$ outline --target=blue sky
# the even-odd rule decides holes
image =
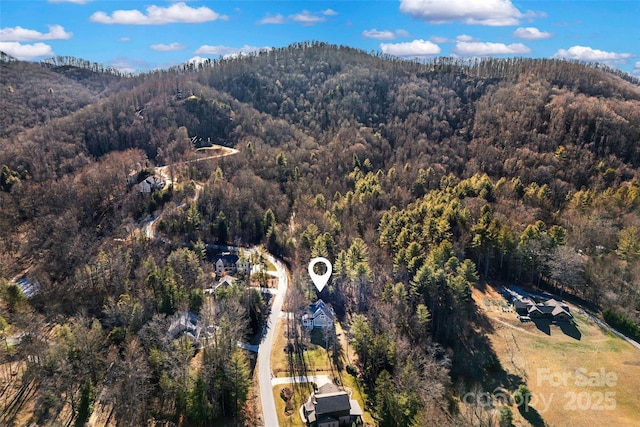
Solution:
[[[285,46],[293,42],[313,40],[346,45],[408,58],[428,58],[436,56],[477,57],[556,57],[602,62],[640,77],[640,0],[581,1],[546,0],[441,0],[267,1],[71,0],[0,0],[0,50],[24,60],[39,60],[56,55],[82,58],[131,72],[167,67],[197,58],[216,58],[264,48]]]

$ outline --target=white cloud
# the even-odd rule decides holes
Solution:
[[[437,44],[450,43],[455,41],[446,37],[440,36],[433,36],[429,38],[429,40]]]
[[[478,41],[477,39],[471,36],[464,34],[457,36],[455,40],[457,42],[469,42]]]
[[[441,51],[440,47],[430,41],[426,41],[421,39],[417,39],[410,42],[398,43],[380,43],[380,49],[386,54],[405,57],[422,57],[439,54]]]
[[[186,49],[186,46],[182,44],[174,42],[175,43],[165,44],[154,44],[149,47],[152,49],[161,52],[178,51]]]
[[[68,3],[81,4],[85,4],[90,2],[94,0],[47,0],[51,3]]]
[[[518,43],[507,45],[503,43],[481,42],[474,42],[458,41],[453,51],[455,54],[463,56],[479,56],[502,55],[511,55],[526,54],[531,52],[530,48],[520,43]]]
[[[198,55],[210,55],[221,56],[225,58],[261,51],[267,51],[272,49],[267,46],[260,47],[254,46],[245,45],[241,48],[237,48],[221,45],[212,46],[210,45],[201,45],[194,53]]]
[[[322,12],[323,15],[328,16],[334,16],[338,15],[338,12],[334,11],[334,10],[329,8],[323,11]]]
[[[554,37],[552,33],[540,31],[540,30],[534,27],[521,27],[514,31],[513,36],[517,38],[528,40],[540,40],[549,38]]]
[[[294,21],[302,23],[306,25],[313,25],[320,22],[325,22],[326,18],[317,14],[312,13],[307,10],[303,10],[301,13],[290,15],[290,18]]]
[[[54,40],[63,40],[70,39],[74,33],[66,32],[62,26],[58,25],[49,25],[49,33],[42,33],[36,30],[26,29],[19,26],[15,27],[9,27],[0,29],[0,40],[5,41],[18,41],[16,42],[27,41]]]
[[[283,24],[285,20],[283,15],[282,14],[278,14],[274,15],[267,14],[266,16],[259,21],[257,22],[260,24]]]
[[[633,71],[632,72],[633,74],[640,77],[640,61],[636,61],[634,67]]]
[[[385,30],[379,31],[376,29],[372,29],[370,30],[364,30],[362,33],[363,37],[368,38],[380,40],[392,40],[396,38],[395,32],[389,30]]]
[[[390,30],[383,30],[379,31],[375,28],[370,30],[366,30],[362,32],[362,36],[366,38],[381,40],[393,40],[399,37],[408,37],[409,33],[406,30],[400,29],[394,31]]]
[[[90,20],[94,22],[106,24],[152,25],[158,25],[174,23],[200,23],[218,20],[218,19],[225,20],[229,17],[220,14],[204,6],[193,8],[187,5],[183,2],[179,2],[166,7],[162,7],[153,5],[146,8],[146,14],[136,9],[130,10],[116,10],[109,16],[106,12],[98,11],[91,15]]]
[[[0,44],[0,50],[20,60],[32,60],[36,58],[54,56],[54,53],[50,46],[44,43],[24,44],[17,42],[6,42],[2,41]]]
[[[130,42],[131,40],[131,38],[127,37],[122,37],[117,40],[119,42]]]
[[[517,9],[510,0],[400,0],[400,11],[406,14],[436,24],[453,22],[459,20],[469,24],[493,26],[506,26],[519,24],[519,20],[524,17],[531,17],[540,16],[540,13],[528,12],[524,14]]]
[[[620,53],[603,51],[589,47],[576,45],[571,47],[567,50],[563,49],[559,49],[553,56],[555,58],[577,60],[591,62],[599,62],[613,66],[626,63],[628,59],[633,58],[635,55],[631,53]]]

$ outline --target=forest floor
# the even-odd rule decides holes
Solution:
[[[600,326],[577,307],[569,305],[575,320],[573,324],[558,325],[547,322],[520,322],[503,297],[492,286],[488,285],[482,290],[474,289],[473,298],[483,314],[489,319],[492,329],[486,333],[503,367],[508,373],[524,378],[532,394],[529,413],[512,408],[516,419],[515,425],[538,425],[531,419],[541,421],[551,426],[599,426],[605,421],[608,426],[623,426],[640,425],[640,400],[637,393],[637,386],[640,382],[640,351],[610,331]]]

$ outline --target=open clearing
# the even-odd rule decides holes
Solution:
[[[505,299],[488,284],[482,291],[474,289],[473,298],[490,321],[493,330],[486,332],[503,368],[509,373],[523,377],[532,393],[531,405],[549,426],[584,427],[605,425],[610,426],[640,426],[640,399],[638,395],[638,385],[640,381],[640,352],[630,344],[608,331],[604,330],[575,307],[570,307],[575,320],[575,326],[567,325],[562,326],[541,322],[520,322],[513,311],[504,308]],[[519,425],[528,425],[513,407]]]

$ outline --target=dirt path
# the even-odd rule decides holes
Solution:
[[[513,325],[494,316],[491,316],[488,318],[492,320],[490,321],[495,321],[501,324],[518,331],[531,335],[536,335],[531,332],[524,329],[525,328],[518,327]]]

